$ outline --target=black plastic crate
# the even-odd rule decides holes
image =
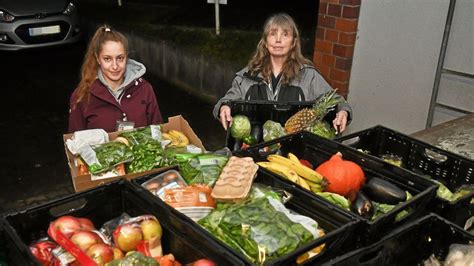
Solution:
[[[363,227],[361,220],[355,215],[334,207],[323,199],[311,197],[303,193],[293,185],[275,177],[269,172],[259,169],[255,178],[254,183],[259,183],[270,186],[276,189],[282,189],[289,193],[293,196],[289,202],[284,204],[290,209],[300,214],[308,216],[317,221],[320,226],[325,230],[326,235],[302,246],[293,252],[274,260],[269,261],[264,265],[296,265],[295,261],[298,256],[322,244],[326,245],[325,250],[318,255],[307,261],[304,265],[310,265],[319,264],[362,245],[358,231]],[[187,220],[196,228],[237,256],[246,261],[247,265],[253,265],[244,255],[232,249],[215,237],[212,234],[183,214],[169,206],[171,212],[183,219]],[[161,199],[155,196],[140,185],[158,174],[153,174],[146,176],[137,178],[131,181],[149,200],[147,201],[162,205],[164,203]]]
[[[279,151],[282,155],[286,155],[290,152],[296,155],[300,158],[310,161],[312,165],[316,166],[324,162],[337,152],[341,152],[345,160],[352,161],[362,167],[367,179],[374,176],[384,179],[411,193],[413,196],[412,200],[400,203],[392,210],[380,216],[376,219],[372,221],[361,216],[357,216],[366,223],[366,233],[363,242],[368,243],[378,240],[383,234],[408,221],[414,219],[427,213],[427,208],[430,202],[434,197],[437,186],[432,182],[404,169],[392,165],[383,161],[375,160],[370,156],[363,154],[340,143],[328,139],[322,138],[309,132],[303,131],[255,146],[234,153],[238,156],[249,156],[253,157],[255,161],[266,161],[268,153],[266,148],[279,143],[280,147]],[[314,198],[320,198],[319,196],[309,191],[298,186],[301,193]],[[397,220],[397,215],[403,211],[408,211],[408,214]],[[275,174],[275,178],[280,178],[283,182],[292,183]],[[352,213],[338,206],[334,205],[335,208],[339,208],[345,212]]]
[[[422,176],[428,175],[444,184],[453,192],[463,185],[474,185],[474,161],[436,147],[391,129],[379,125],[335,139],[335,140],[356,149],[360,149],[366,151],[374,158],[378,159],[382,156],[387,155],[395,155],[402,159],[402,167]],[[470,217],[474,215],[474,208],[470,202],[474,195],[474,191],[454,202],[450,202],[436,196],[431,209],[445,218],[463,227],[465,222]]]
[[[3,218],[1,216],[0,219],[0,266],[8,265],[7,264],[7,263],[11,264],[13,262],[9,260],[9,257],[7,251],[7,246],[12,243],[8,243],[7,240],[6,233],[4,229],[4,224],[5,222]]]
[[[164,254],[172,253],[179,262],[186,264],[202,258],[207,258],[214,261],[219,265],[243,265],[243,262],[226,250],[187,224],[171,213],[168,208],[163,208],[164,204],[151,204],[145,199],[140,194],[131,183],[125,180],[120,180],[75,194],[32,208],[8,215],[5,218],[7,223],[5,227],[8,236],[13,241],[11,258],[15,265],[39,265],[29,250],[29,244],[33,241],[46,236],[49,223],[61,215],[72,215],[78,217],[83,217],[91,219],[96,227],[100,227],[106,222],[119,216],[124,212],[133,217],[145,214],[151,214],[158,218],[162,226],[163,231],[162,244]],[[176,222],[189,229],[184,232],[175,226]]]
[[[376,266],[381,265],[422,265],[433,253],[437,259],[443,261],[449,253],[449,246],[452,244],[469,244],[474,240],[474,236],[455,224],[433,213],[417,220],[409,223],[395,230],[376,243],[353,251],[327,262],[325,265],[372,265]]]
[[[302,109],[311,107],[314,103],[314,101],[300,102],[281,102],[259,101],[253,101],[235,100],[228,103],[231,109],[232,116],[239,115],[246,115],[250,120],[252,124],[258,123],[263,126],[263,125],[268,119],[279,123],[283,126],[290,117]],[[229,129],[227,132],[225,146],[232,150],[238,150],[241,148],[234,148],[235,140],[231,135]],[[326,121],[331,122],[335,116],[335,112],[330,112],[325,118]]]

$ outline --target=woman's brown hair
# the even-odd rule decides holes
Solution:
[[[129,48],[128,50],[128,41],[126,37],[118,31],[114,30],[109,26],[105,24],[97,28],[97,29],[90,41],[87,49],[81,69],[81,79],[78,86],[77,91],[77,97],[73,107],[78,103],[84,100],[88,100],[91,86],[94,81],[97,77],[97,73],[99,66],[97,58],[100,53],[102,49],[103,44],[108,41],[113,41],[118,42],[122,44],[128,57]]]
[[[257,75],[260,73],[266,81],[269,81],[272,73],[272,68],[270,60],[270,55],[267,48],[267,37],[271,30],[276,27],[280,27],[292,33],[294,41],[294,45],[290,50],[282,69],[282,84],[288,84],[298,73],[300,68],[305,64],[313,65],[313,63],[302,55],[299,31],[293,19],[287,13],[279,13],[273,15],[267,19],[264,25],[262,35],[255,52],[253,56],[248,63],[248,67],[252,75]]]

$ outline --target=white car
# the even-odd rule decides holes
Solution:
[[[75,5],[67,0],[0,0],[0,50],[18,50],[58,45],[77,42],[82,36],[82,34]]]

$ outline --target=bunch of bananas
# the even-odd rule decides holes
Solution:
[[[262,167],[279,175],[301,186],[302,187],[315,193],[323,191],[327,183],[326,182],[325,178],[314,170],[302,164],[296,155],[288,152],[287,158],[280,155],[272,154],[267,157],[268,162],[258,162],[257,164]]]
[[[169,145],[171,147],[183,147],[189,145],[189,140],[186,135],[182,132],[177,130],[171,130],[167,132],[169,133],[162,133],[162,135],[163,139],[171,141]]]

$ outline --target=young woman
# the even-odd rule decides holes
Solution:
[[[225,130],[232,119],[231,110],[226,103],[232,100],[255,100],[278,101],[313,101],[332,89],[331,87],[313,66],[312,62],[302,56],[299,32],[293,19],[288,14],[280,13],[268,18],[264,26],[262,36],[257,46],[256,51],[246,67],[237,73],[233,80],[232,85],[223,98],[218,101],[214,108],[213,114],[216,119],[220,119]],[[340,132],[344,131],[348,122],[351,118],[351,109],[347,102],[342,99],[342,103],[338,104],[336,117],[333,121],[333,126]],[[335,97],[342,98],[339,94]]]
[[[108,26],[104,25],[98,28],[90,41],[81,70],[81,80],[78,86],[74,91],[70,99],[69,127],[68,131],[73,132],[79,130],[101,128],[108,132],[115,131],[132,126],[137,127],[161,123],[162,118],[153,88],[143,77],[146,71],[145,65],[128,58],[128,41],[124,35]]]

